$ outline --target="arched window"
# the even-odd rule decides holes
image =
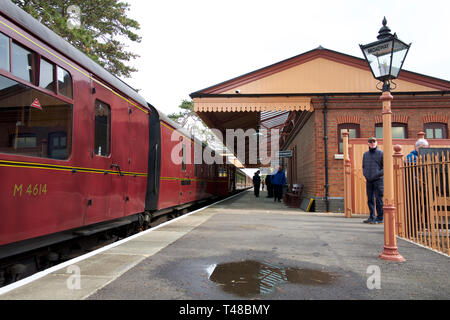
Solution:
[[[426,139],[447,139],[448,135],[447,124],[445,123],[433,122],[429,122],[431,123],[425,123],[424,126],[424,131],[426,135]]]

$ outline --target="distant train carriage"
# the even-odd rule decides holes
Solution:
[[[243,172],[239,170],[240,171],[236,171],[236,189],[239,190],[245,189],[249,187],[252,187],[253,185],[251,178]]]

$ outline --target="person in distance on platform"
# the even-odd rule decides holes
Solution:
[[[278,169],[277,173],[271,176],[271,183],[274,189],[274,201],[276,201],[281,202],[281,201],[283,194],[283,187],[286,183],[286,177],[283,170],[281,166],[279,166]]]
[[[268,193],[267,198],[272,198],[273,196],[273,187],[271,183],[271,176],[272,176],[271,174],[267,174],[265,180],[265,185],[266,183]]]
[[[363,158],[363,174],[366,180],[366,187],[367,201],[369,209],[369,219],[362,221],[365,223],[378,224],[383,223],[383,199],[384,185],[383,174],[384,176],[383,167],[383,152],[377,148],[377,139],[374,137],[370,137],[368,141],[369,150],[364,153]],[[375,214],[374,197],[375,199],[377,215],[375,219]]]
[[[260,187],[261,179],[259,175],[260,171],[258,171],[260,170],[256,171],[253,177],[254,191],[255,196],[258,197],[259,197]]]

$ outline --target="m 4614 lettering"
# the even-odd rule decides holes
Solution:
[[[34,197],[43,196],[47,194],[47,184],[15,184],[14,186],[13,193],[13,197],[17,197],[28,196]]]

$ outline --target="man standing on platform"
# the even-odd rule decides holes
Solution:
[[[267,198],[272,198],[273,196],[273,187],[271,183],[271,174],[267,174],[265,180],[265,181],[267,188],[268,193]]]
[[[384,185],[383,174],[384,176],[383,167],[383,152],[377,148],[377,140],[374,136],[368,139],[369,151],[366,151],[363,156],[363,174],[366,180],[366,187],[367,201],[370,215],[368,219],[363,221],[365,223],[378,224],[383,223],[383,197]],[[375,197],[377,215],[375,219],[374,197]]]
[[[286,177],[283,170],[281,166],[278,167],[278,172],[274,175],[271,176],[271,182],[274,189],[274,201],[276,201],[281,202],[281,201],[283,194],[283,187],[286,183]]]
[[[261,179],[259,175],[260,171],[256,171],[253,177],[254,191],[255,196],[259,198],[260,186]]]

